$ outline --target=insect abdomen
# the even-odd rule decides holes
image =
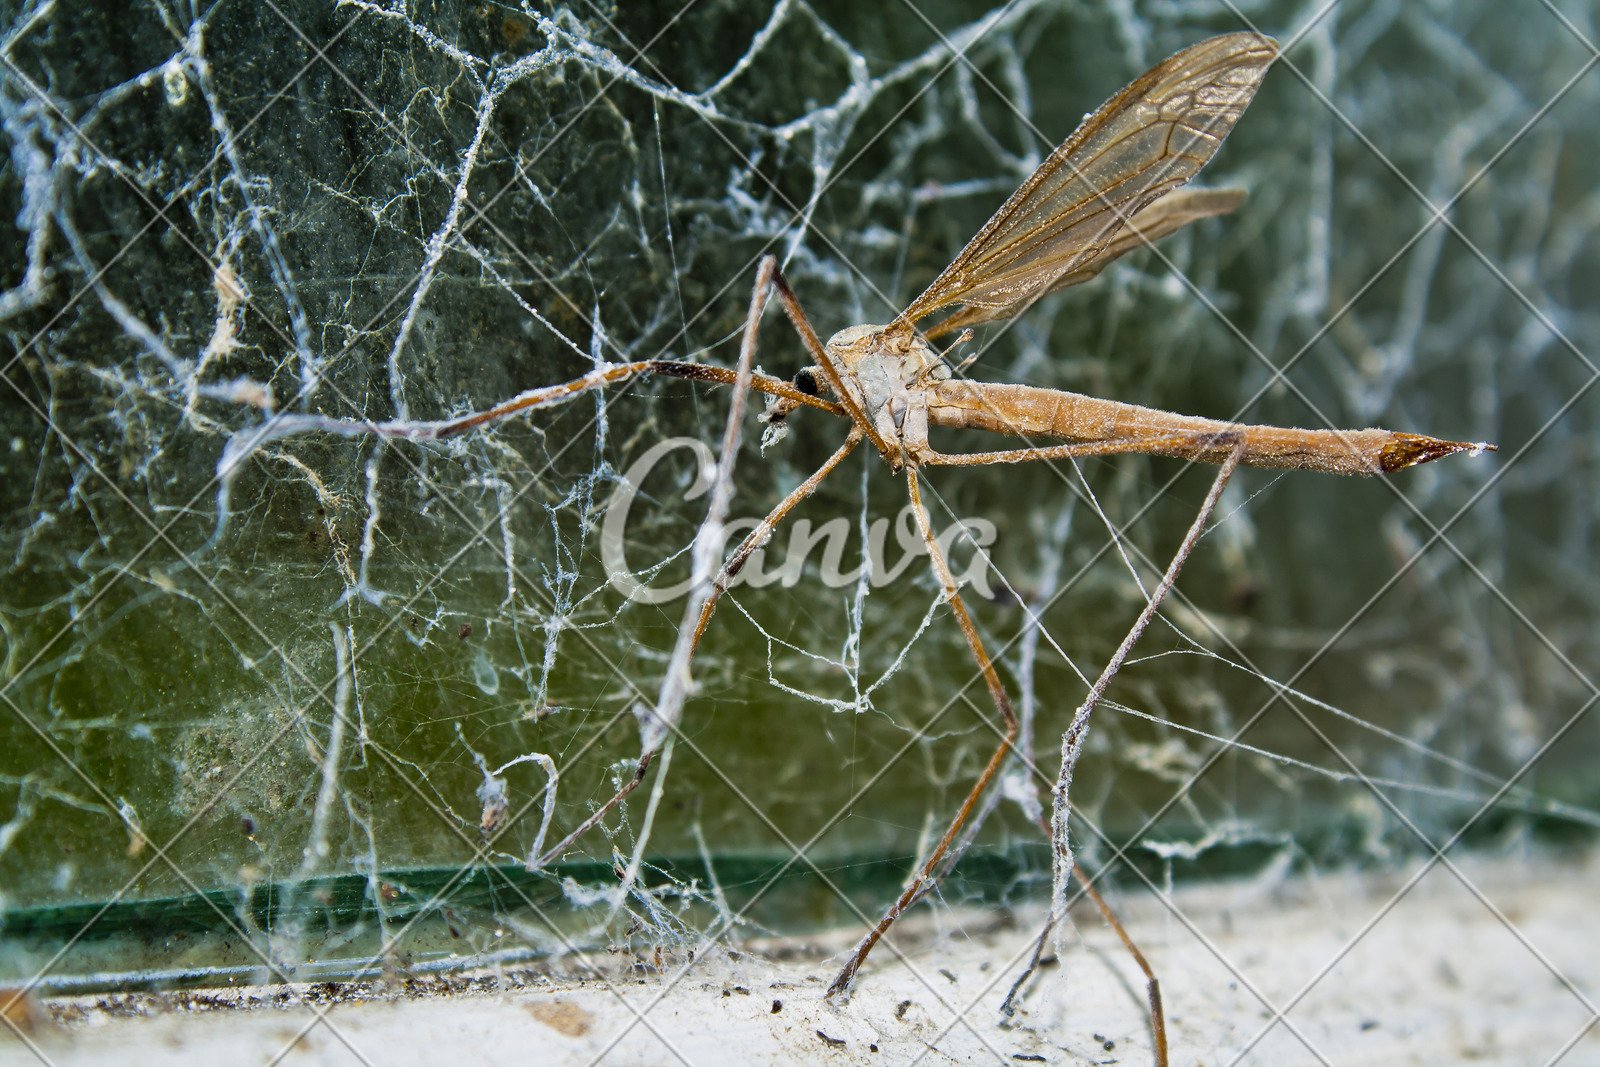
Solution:
[[[1149,441],[1149,447],[1131,447],[1135,451],[1220,463],[1237,440],[1244,443],[1243,463],[1251,466],[1315,470],[1341,474],[1374,474],[1391,472],[1458,452],[1489,447],[1379,429],[1317,430],[1236,423],[1185,415],[1062,391],[1027,386],[951,380],[931,386],[930,423],[943,427],[980,429],[1024,438],[1038,436],[1077,441]]]

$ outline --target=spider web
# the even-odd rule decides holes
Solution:
[[[830,581],[817,553],[786,558],[783,532],[752,572],[793,563],[791,579],[734,588],[709,629],[669,762],[557,865],[533,875],[520,866],[631,776],[683,607],[628,598],[614,579],[601,532],[625,473],[659,441],[720,438],[727,390],[644,378],[436,444],[306,432],[261,443],[219,482],[222,452],[281,411],[333,421],[446,419],[613,363],[664,356],[733,366],[756,261],[775,253],[821,332],[891,317],[1090,106],[1173,49],[1238,23],[1210,6],[917,5],[889,19],[833,4],[389,4],[331,4],[22,5],[1,26],[0,110],[7,145],[0,275],[4,698],[0,852],[9,975],[27,980],[94,922],[104,934],[49,964],[51,986],[244,973],[268,979],[501,961],[599,943],[691,950],[704,941],[873,916],[944,828],[995,745],[994,714],[924,561],[892,581]],[[1590,56],[1556,19],[1508,29],[1498,8],[1454,15],[1377,1],[1313,24],[1300,67],[1411,184],[1449,212],[1465,239],[1430,221],[1403,181],[1287,71],[1276,72],[1218,160],[1215,177],[1251,190],[1246,207],[984,335],[976,377],[1066,388],[1203,414],[1296,425],[1379,425],[1504,443],[1501,460],[1437,464],[1380,484],[1246,472],[1231,487],[1174,600],[1102,706],[1074,787],[1082,856],[1173,883],[1239,873],[1265,879],[1404,856],[1496,799],[1473,833],[1483,848],[1589,833],[1597,820],[1593,779],[1580,776],[1595,653],[1595,408],[1586,395],[1597,340],[1595,77],[1578,81],[1520,138],[1522,127]],[[1019,904],[1048,886],[1048,848],[1033,819],[1055,773],[1057,737],[1202,498],[1210,473],[1159,460],[940,474],[929,489],[935,527],[983,518],[998,532],[991,546],[952,541],[980,627],[1027,719],[1026,760],[1007,770],[977,842],[936,903]],[[652,586],[683,580],[705,511],[689,449],[653,468],[625,525],[624,558]],[[734,473],[734,517],[759,517],[839,445],[844,424],[801,411],[786,442],[759,451],[750,427]],[[802,510],[806,519],[846,519],[849,569],[905,492],[873,456],[854,456]],[[805,364],[795,335],[770,315],[757,360],[781,378]],[[160,954],[108,934],[190,924],[204,949]],[[1315,7],[1249,6],[1266,28],[1314,23]],[[1555,737],[1561,742],[1503,796],[1499,787]]]

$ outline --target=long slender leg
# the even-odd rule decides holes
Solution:
[[[696,610],[698,616],[679,664],[676,649],[672,669],[687,678],[689,666],[722,593],[753,552],[792,509],[812,493],[861,441],[860,427],[854,427],[843,445],[811,476],[787,496],[726,560]],[[642,749],[633,775],[563,839],[526,864],[530,871],[542,869],[564,852],[639,787],[659,753],[662,741]],[[740,373],[746,381],[754,381],[750,368],[769,285],[784,291],[776,260],[770,256],[761,261],[741,349]],[[741,409],[743,392],[736,393],[729,423],[730,431]],[[670,716],[665,716],[669,728],[677,724]],[[807,322],[802,337],[810,328]]]
[[[1074,861],[1073,873],[1081,887],[1094,903],[1104,919],[1113,929],[1125,948],[1133,958],[1145,976],[1153,1042],[1155,1067],[1168,1067],[1168,1044],[1164,1016],[1164,1010],[1159,981],[1152,967],[1081,866]]]
[[[1168,1060],[1168,1046],[1159,981],[1148,961],[1081,866],[1074,863],[1073,872],[1077,881],[1099,910],[1105,922],[1112,927],[1125,948],[1135,960],[1146,978],[1147,996],[1153,1036],[1154,1060],[1157,1067],[1166,1067]],[[1040,966],[1043,951],[1053,927],[1053,918],[1047,918],[1035,942],[1028,964],[1010,988],[1000,1008],[1003,1020],[1014,1016],[1016,1003],[1023,988]]]
[[[450,437],[531,409],[569,400],[585,392],[641,374],[647,374],[735,385],[737,371],[711,365],[671,360],[651,359],[622,364],[607,365],[571,381],[526,392],[491,408],[442,423],[424,424],[437,428],[429,435],[441,438]],[[842,407],[824,399],[808,395],[787,382],[756,372],[750,372],[748,385],[757,391],[840,415],[848,414]],[[373,424],[373,432],[382,434],[385,424]]]
[[[700,584],[709,553],[717,548],[707,537],[722,527],[731,488],[732,463],[736,453],[747,388],[753,376],[753,363],[761,321],[777,262],[768,256],[758,270],[741,344],[729,413],[724,430],[723,446],[707,512],[691,548],[692,581],[686,613],[683,617],[656,706],[651,711],[656,727],[641,732],[645,735],[633,776],[574,829],[540,856],[530,856],[525,868],[533,872],[544,867],[602,819],[638,787],[676,725],[689,690],[690,665],[700,634],[689,629],[690,618],[698,615],[702,604],[710,599],[718,584],[713,580],[708,587]]]
[[[1010,752],[1018,732],[1018,722],[1004,688],[963,601],[921,499],[918,473],[914,468],[906,471],[908,490],[912,507],[946,598],[976,659],[993,701],[1003,719],[1003,737],[951,824],[914,879],[875,927],[866,934],[827,991],[829,997],[845,989],[874,946],[892,924],[930,885],[934,873],[962,827]]]
[[[859,429],[853,427],[843,445],[811,475],[784,498],[740,544],[728,557],[713,586],[712,591],[702,609],[694,634],[694,644],[696,648],[710,621],[720,598],[754,552],[765,544],[778,526],[792,509],[812,494],[816,489],[854,450],[863,437]]]
[[[529,390],[490,408],[445,420],[388,420],[344,419],[305,413],[277,413],[259,425],[238,432],[227,442],[217,468],[224,481],[219,502],[219,525],[226,517],[229,491],[234,478],[250,455],[273,441],[307,433],[327,433],[342,436],[369,436],[413,440],[436,440],[452,437],[524,412],[569,401],[585,393],[643,374],[650,374],[735,385],[742,375],[747,387],[793,404],[813,407],[847,417],[860,426],[882,455],[887,447],[843,388],[838,372],[783,277],[775,258],[767,255],[758,267],[758,280],[741,352],[752,351],[769,285],[777,289],[787,315],[814,360],[821,366],[842,403],[814,396],[785,381],[742,367],[740,371],[680,361],[656,359],[603,365],[569,382]]]
[[[916,469],[907,469],[907,483],[912,505],[942,586],[980,668],[1004,724],[1002,740],[946,832],[917,875],[875,927],[858,944],[852,956],[827,990],[830,997],[844,989],[888,927],[930,887],[936,868],[1010,752],[1018,727],[1010,702],[957,589],[921,501],[919,478]],[[1029,451],[1057,456],[1101,455],[1143,451],[1145,445],[1162,443],[1166,439],[1152,439],[1078,443]],[[1218,441],[1234,447],[1202,514],[1202,526],[1225,482],[1243,453],[1236,441]],[[986,458],[1010,453],[979,453],[972,458],[977,462],[1012,462],[1017,460]],[[1192,542],[1185,543],[1178,566],[1192,547]],[[968,457],[935,455],[958,463]],[[1184,442],[1193,441],[1194,434],[1177,435]]]
[[[1053,926],[1053,918],[1047,917],[1035,941],[1028,963],[1010,988],[1000,1007],[1002,1023],[1014,1017],[1016,1009],[1016,1003],[1025,985],[1037,971],[1041,964],[1044,950]]]
[[[752,389],[795,404],[819,409],[839,417],[849,418],[849,413],[843,406],[828,399],[805,392],[790,382],[752,371],[750,385]],[[671,360],[654,359],[646,362],[645,371],[659,376],[732,385],[736,379],[737,371],[715,365]]]
[[[775,264],[766,260],[758,272],[741,342],[734,383],[705,513],[690,547],[691,575],[685,606],[654,706],[636,706],[635,713],[640,717],[640,765],[647,769],[659,751],[670,754],[692,687],[691,666],[696,643],[693,622],[712,592],[722,531],[732,499],[733,473],[739,450],[744,412],[749,395],[759,330]],[[624,893],[629,893],[642,866],[655,810],[664,786],[664,781],[653,795],[630,860],[620,879]],[[611,911],[615,916],[620,900]]]
[[[787,314],[812,356],[837,379],[837,374],[792,292],[783,280],[775,258],[767,256],[759,267],[737,370],[679,361],[655,359],[604,365],[574,380],[527,391],[492,407],[448,420],[355,420],[294,413],[276,415],[260,426],[238,433],[226,446],[218,468],[225,482],[218,516],[226,515],[228,488],[244,461],[258,449],[275,440],[310,432],[416,440],[435,440],[449,438],[540,407],[557,405],[586,393],[643,374],[732,385],[736,390],[730,410],[724,454],[742,415],[747,388],[796,404],[816,408],[857,422],[843,446],[816,472],[774,509],[759,532],[765,536],[829,474],[859,443],[863,428],[882,449],[882,443],[857,410],[806,392],[788,382],[754,371],[751,365],[769,288],[778,288]],[[530,871],[544,867],[604,817],[642,782],[660,749],[658,744],[642,750],[633,777],[557,845],[528,861]],[[722,592],[757,545],[754,532],[729,558],[696,611],[697,619],[681,670],[685,673]]]
[[[957,466],[971,466],[1123,454],[1155,454],[1174,447],[1199,446],[1217,449],[1219,462],[1229,454],[1221,450],[1234,448],[1237,443],[1235,434],[1186,431],[1158,436],[1114,439],[1010,450],[949,454],[925,450],[918,455],[922,465]]]
[[[404,420],[378,421],[340,418],[308,413],[277,413],[260,425],[239,431],[228,442],[217,467],[224,480],[224,494],[219,511],[226,513],[227,491],[246,459],[259,449],[276,440],[308,433],[325,433],[349,437],[369,436],[420,441],[445,439],[541,407],[558,405],[594,390],[644,374],[733,385],[738,374],[726,368],[669,360],[644,360],[630,363],[606,365],[568,382],[530,390],[490,408],[448,420]],[[798,405],[816,408],[841,417],[851,417],[844,407],[829,400],[813,396],[780,379],[752,371],[749,380],[750,388]]]
[[[1152,968],[1073,859],[1069,839],[1070,787],[1075,766],[1086,738],[1091,715],[1131,651],[1156,614],[1205,529],[1225,486],[1243,457],[1243,442],[1237,442],[1220,468],[1194,520],[1146,604],[1078,708],[1064,736],[1062,766],[1055,788],[1051,832],[1054,855],[1053,888],[1050,920],[1058,926],[1064,922],[1069,880],[1075,873],[1146,975],[1156,1067],[1167,1067],[1167,1041],[1159,983]]]
[[[689,653],[691,660],[708,625],[720,598],[756,549],[760,547],[789,513],[816,490],[825,479],[859,444],[862,436],[853,428],[845,443],[816,471],[786,496],[728,557],[713,583],[709,594],[699,613]],[[545,867],[597,824],[642,783],[659,750],[657,745],[642,752],[633,775],[610,797],[559,842],[528,863],[527,870],[536,871]]]
[[[844,384],[840,372],[813,328],[774,258],[770,256],[763,261],[764,269],[770,264],[774,286],[785,312],[839,401],[881,456],[890,456],[890,449]]]

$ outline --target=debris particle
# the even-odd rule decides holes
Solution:
[[[530,1002],[525,1008],[535,1019],[565,1036],[573,1038],[583,1037],[593,1026],[593,1018],[589,1012],[575,1004],[560,1000]]]
[[[23,1037],[37,1036],[49,1023],[49,1015],[40,1001],[31,990],[18,986],[0,986],[0,1017],[5,1021],[0,1027],[0,1036],[10,1037],[14,1032]]]

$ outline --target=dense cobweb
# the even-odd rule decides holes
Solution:
[[[0,877],[12,938],[6,973],[32,978],[62,932],[137,901],[164,901],[214,938],[209,953],[155,961],[86,947],[55,962],[47,983],[116,974],[304,976],[516,958],[608,941],[661,948],[875,914],[938,837],[997,742],[995,712],[905,519],[903,486],[870,454],[841,466],[718,609],[652,777],[548,868],[523,868],[628,780],[655,733],[686,599],[632,595],[690,578],[729,391],[708,384],[638,377],[440,442],[346,432],[368,420],[415,428],[627,361],[666,357],[733,367],[757,261],[776,254],[820,332],[891,317],[1088,109],[1171,50],[1240,25],[1240,13],[1208,5],[910,4],[889,18],[828,4],[534,5],[353,2],[325,5],[142,3],[118,11],[26,3],[0,28],[4,273],[0,280],[5,764]],[[1465,829],[1490,848],[1595,825],[1596,796],[1579,774],[1594,657],[1596,242],[1593,15],[1457,13],[1381,1],[1357,6],[1245,5],[1254,26],[1296,42],[1206,177],[1249,189],[1247,205],[977,338],[973,373],[1249,421],[1404,429],[1503,444],[1499,458],[1441,463],[1380,482],[1247,472],[1232,484],[1175,597],[1101,708],[1074,786],[1080,856],[1115,880],[1282,874],[1427,850]],[[1211,477],[1171,461],[1120,460],[935,476],[929,506],[1025,722],[1020,754],[981,809],[974,846],[935,902],[1020,903],[1050,878],[1041,817],[1063,724],[1142,603]],[[761,450],[752,413],[732,470],[732,521],[757,518],[838,447],[844,423],[802,410],[786,440]],[[807,357],[781,317],[768,315],[756,360],[786,379]]]

